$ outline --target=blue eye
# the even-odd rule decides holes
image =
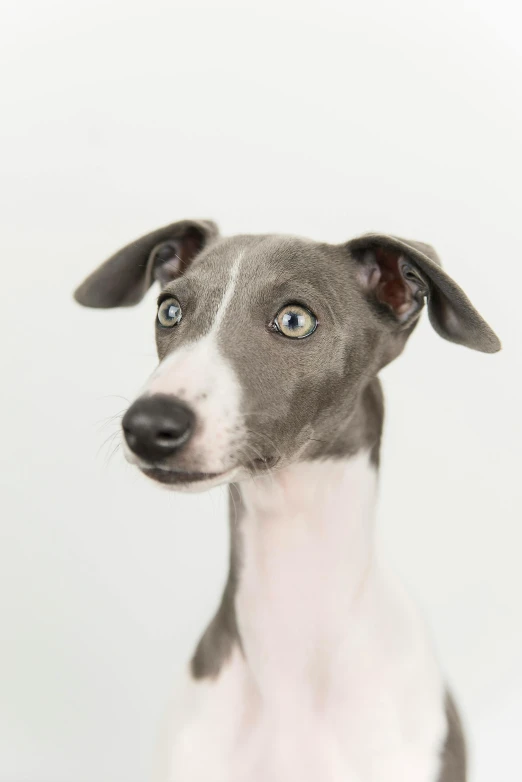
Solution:
[[[165,328],[170,328],[178,324],[182,317],[182,311],[179,302],[173,298],[168,298],[161,302],[158,308],[157,318],[160,325]]]
[[[274,321],[274,326],[280,333],[289,338],[300,339],[310,336],[316,329],[318,324],[317,319],[314,314],[304,307],[297,304],[289,304],[282,308],[278,313]]]

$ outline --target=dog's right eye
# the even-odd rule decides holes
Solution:
[[[174,298],[168,298],[159,303],[157,316],[159,324],[164,328],[170,328],[178,324],[182,317],[182,311],[179,302]]]

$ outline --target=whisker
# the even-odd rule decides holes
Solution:
[[[254,462],[248,455],[244,450],[244,447],[247,447],[245,443],[243,447],[238,449],[238,454],[241,459],[247,461],[247,466],[251,471],[253,479],[257,476],[258,472]]]
[[[265,466],[264,470],[260,470],[256,467],[255,463],[244,454],[248,460],[250,464],[251,468],[253,472],[253,478],[254,480],[259,477],[268,476],[274,483],[273,472],[273,468],[267,465],[264,458],[257,449],[249,443],[245,443],[244,446],[250,448],[256,455],[261,461],[265,462]]]
[[[117,438],[120,433],[118,429],[107,436],[103,443],[99,447],[97,451],[97,458],[99,457],[102,450],[107,446],[111,446],[115,438]]]
[[[121,448],[121,442],[118,442],[111,452],[108,456],[105,463],[105,467],[108,467],[110,463],[119,449]]]
[[[111,395],[105,395],[97,398],[100,400],[108,399],[113,398],[121,399],[127,403],[128,404],[130,404],[130,400],[126,397],[121,395],[113,394]]]
[[[264,437],[270,444],[273,448],[279,455],[282,459],[283,455],[280,450],[272,438],[270,438],[267,434],[253,430],[247,429],[247,433],[256,436]]]
[[[118,420],[122,419],[126,411],[127,410],[123,409],[117,413],[104,419],[101,419],[95,423],[99,431],[101,431],[111,424]]]

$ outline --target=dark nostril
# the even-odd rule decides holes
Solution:
[[[163,430],[163,431],[158,432],[158,437],[159,439],[168,440],[176,439],[177,436],[175,432],[171,431],[167,431]]]
[[[162,395],[156,395],[139,399],[127,411],[122,422],[123,431],[128,445],[135,454],[149,461],[155,462],[163,459],[175,453],[188,441],[193,431],[195,418],[193,412],[176,398]]]

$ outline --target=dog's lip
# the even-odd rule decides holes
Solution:
[[[170,484],[186,484],[210,480],[214,480],[225,475],[227,473],[205,472],[192,472],[154,467],[150,467],[140,466],[141,471],[147,476],[161,483]]]

